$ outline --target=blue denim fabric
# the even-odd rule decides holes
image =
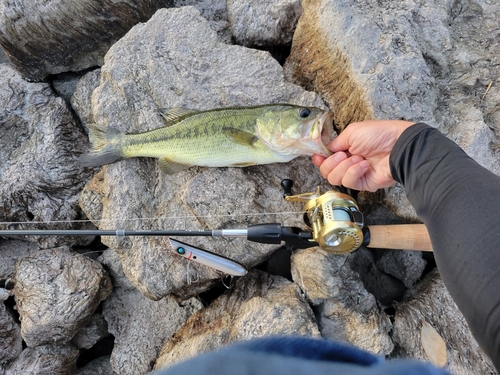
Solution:
[[[346,344],[327,340],[290,336],[278,336],[251,340],[234,344],[219,350],[198,356],[158,372],[157,375],[181,375],[185,374],[196,375],[206,374],[227,375],[231,374],[244,375],[277,375],[281,374],[292,375],[345,375],[449,375],[449,373],[422,361],[404,360],[385,361],[383,357],[377,356]]]

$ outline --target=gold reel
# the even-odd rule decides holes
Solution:
[[[317,242],[322,249],[328,252],[338,254],[343,254],[351,252],[359,248],[363,241],[363,217],[356,202],[353,198],[346,194],[331,190],[323,194],[320,193],[320,188],[314,193],[307,193],[293,196],[289,196],[285,198],[289,201],[307,202],[304,207],[304,221],[312,230],[313,239]]]

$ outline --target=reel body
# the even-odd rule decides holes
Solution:
[[[287,201],[306,202],[304,209],[304,221],[312,230],[313,239],[317,242],[322,249],[328,252],[336,254],[344,254],[357,250],[363,242],[363,231],[364,219],[355,200],[351,196],[332,190],[321,194],[319,187],[316,192],[284,197]]]

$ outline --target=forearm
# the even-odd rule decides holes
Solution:
[[[438,268],[447,288],[467,320],[471,330],[482,347],[494,362],[496,367],[500,369],[500,283],[500,209],[500,178],[479,165],[454,143],[436,130],[423,124],[416,124],[406,130],[395,145],[390,158],[391,172],[394,179],[403,184],[408,198],[429,231]]]

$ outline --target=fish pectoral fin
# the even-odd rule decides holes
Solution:
[[[226,136],[231,138],[238,144],[245,146],[255,147],[256,142],[258,142],[259,138],[255,135],[236,128],[226,128],[222,131]]]
[[[170,126],[178,122],[199,112],[200,111],[191,109],[179,107],[173,108],[167,108],[159,109],[158,112],[163,118],[166,126]]]
[[[162,173],[169,174],[169,175],[177,173],[182,171],[192,166],[193,165],[185,164],[173,161],[165,157],[166,158],[160,158],[159,161],[159,167]]]

